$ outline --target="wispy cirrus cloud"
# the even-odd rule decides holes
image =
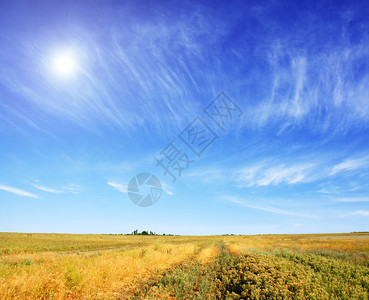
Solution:
[[[52,189],[47,187],[44,187],[39,185],[33,184],[34,187],[42,191],[52,193],[64,193],[64,191]]]
[[[163,189],[165,192],[166,193],[171,196],[175,194],[171,191],[167,189]]]
[[[32,41],[32,50],[22,53],[30,71],[27,79],[24,73],[23,62],[16,60],[10,69],[0,70],[0,81],[13,93],[21,95],[23,104],[38,107],[41,114],[30,116],[26,109],[12,109],[11,101],[6,107],[4,115],[12,115],[12,118],[39,129],[43,129],[42,122],[61,117],[86,129],[95,130],[104,127],[121,129],[127,132],[133,132],[140,126],[153,125],[157,128],[168,130],[168,123],[172,128],[174,122],[186,121],[186,112],[190,112],[198,104],[193,94],[202,88],[190,62],[203,60],[201,51],[205,51],[207,45],[212,45],[228,33],[232,26],[207,13],[205,9],[195,8],[191,16],[179,14],[177,18],[167,18],[161,13],[156,13],[138,25],[127,22],[125,18],[118,17],[119,22],[110,24],[109,34],[103,44],[97,42],[91,33],[76,27],[69,31],[61,32],[51,29],[42,33],[42,37],[36,39],[31,35],[15,35],[12,39],[14,49],[26,49],[25,45]],[[69,85],[67,89],[57,81],[48,67],[54,40],[68,40],[73,46],[81,68],[74,84]],[[13,49],[0,49],[0,57],[7,61]],[[144,116],[149,110],[150,118]],[[164,111],[168,117],[161,117]],[[212,35],[207,34],[208,30],[212,30]],[[45,101],[50,97],[54,101]],[[74,101],[65,101],[66,97]]]
[[[235,172],[235,179],[237,183],[241,186],[249,187],[256,186],[262,186],[277,185],[283,183],[290,184],[294,184],[304,182],[308,182],[312,180],[312,177],[311,177],[313,169],[316,165],[313,163],[286,165],[283,164],[271,166],[264,163],[244,168]]]
[[[346,193],[361,192],[365,191],[368,188],[362,182],[358,181],[349,181],[345,183],[345,185],[340,184],[339,186],[338,184],[324,183],[319,185],[321,188],[316,191],[319,193],[329,195],[335,195],[338,197],[342,197],[342,195]],[[361,199],[366,199],[365,197]],[[348,198],[346,199],[350,199],[352,198]],[[355,199],[355,196],[354,198],[351,199]]]
[[[123,193],[128,193],[127,187],[128,189],[127,185],[122,184],[110,181],[108,181],[107,184],[117,190]]]
[[[207,167],[205,168],[196,168],[188,173],[187,176],[192,177],[196,177],[196,180],[200,180],[205,183],[208,184],[214,183],[225,179],[224,178],[229,171],[222,169],[218,167]]]
[[[323,136],[328,139],[347,134],[352,128],[368,128],[369,114],[368,90],[369,78],[368,72],[364,72],[358,76],[358,69],[354,66],[361,65],[369,58],[368,41],[368,36],[363,37],[359,44],[351,44],[346,38],[342,38],[339,44],[317,52],[311,52],[308,48],[300,49],[294,45],[293,40],[302,37],[282,36],[277,40],[273,34],[265,37],[267,46],[263,46],[260,50],[271,70],[270,77],[260,77],[260,85],[264,86],[266,92],[262,94],[263,100],[246,110],[245,125],[258,129],[273,125],[276,133],[280,135],[289,130],[302,127],[309,131]],[[320,27],[318,22],[310,27],[320,31],[325,27]],[[346,22],[338,31],[348,30]],[[306,34],[306,39],[311,38]],[[327,41],[328,45],[333,41]]]
[[[359,210],[352,212],[351,215],[360,216],[362,216],[369,217],[369,211]]]
[[[234,196],[224,196],[223,198],[227,201],[238,205],[242,207],[244,207],[263,211],[275,214],[282,215],[296,216],[310,218],[317,218],[317,216],[309,215],[300,213],[271,206],[261,205],[256,205],[252,203],[244,201],[244,200]]]
[[[168,195],[173,196],[174,194],[174,192],[169,188],[167,184],[163,183],[161,183],[162,187],[162,190]]]
[[[123,193],[128,193],[128,186],[124,184],[119,183],[110,181],[108,181],[107,184],[117,190]],[[171,196],[175,194],[169,189],[169,188],[166,184],[162,183],[162,190],[167,194]]]
[[[16,72],[15,68],[0,70],[0,81],[15,93],[19,93],[27,103],[37,107],[47,115],[62,117],[85,128],[95,128],[100,126],[117,127],[126,131],[135,131],[138,126],[145,126],[149,122],[157,128],[169,130],[166,125],[184,121],[198,106],[197,91],[218,92],[219,81],[210,76],[204,76],[195,69],[200,69],[208,74],[231,69],[233,74],[224,73],[223,86],[231,85],[235,77],[244,86],[251,84],[236,77],[245,75],[237,70],[244,62],[244,57],[255,52],[271,72],[270,76],[258,71],[250,74],[261,76],[258,89],[267,91],[258,100],[256,105],[249,105],[244,122],[260,128],[274,122],[276,132],[280,134],[305,122],[309,129],[325,132],[345,132],[354,124],[367,127],[369,112],[368,92],[369,76],[364,71],[362,76],[355,78],[355,63],[367,60],[369,53],[367,45],[368,37],[363,35],[360,43],[352,45],[346,35],[349,25],[345,19],[340,26],[333,26],[335,34],[326,35],[343,37],[338,42],[329,40],[318,52],[310,52],[314,47],[297,47],[295,42],[304,38],[312,44],[316,37],[312,32],[333,29],[324,25],[322,20],[310,23],[309,30],[305,31],[305,22],[300,30],[287,35],[271,23],[269,9],[274,9],[274,4],[265,10],[253,7],[247,12],[235,12],[226,19],[223,15],[209,14],[207,9],[201,5],[189,4],[192,8],[191,15],[179,13],[174,19],[165,17],[166,8],[162,7],[148,19],[138,24],[127,22],[123,18],[111,25],[110,35],[105,39],[104,45],[99,44],[90,35],[75,27],[67,38],[78,46],[76,51],[83,62],[83,71],[77,81],[83,88],[73,85],[61,93],[55,92],[60,86],[42,74],[29,74],[34,78],[44,78],[43,84],[37,84]],[[232,52],[223,52],[225,40],[230,43],[229,36],[238,25],[249,18],[257,18],[260,29],[253,34],[264,33],[263,42],[254,44],[252,53],[243,43],[231,44]],[[50,30],[41,40],[30,36],[13,36],[14,49],[23,49],[30,40],[36,50],[31,53],[37,57],[24,55],[26,61],[35,62],[28,69],[40,70],[38,66],[48,60],[48,54],[44,50],[50,41],[55,39],[55,30]],[[11,109],[11,101],[3,115],[12,115],[30,126],[41,128],[40,119],[20,109]],[[216,55],[212,55],[214,63],[209,64],[203,56],[213,49]],[[13,52],[11,48],[0,51],[5,60]],[[141,111],[150,111],[150,118],[145,118]],[[16,61],[21,71],[23,61]],[[74,101],[64,102],[65,95]],[[248,92],[239,90],[240,96]],[[55,101],[45,101],[50,96]],[[162,117],[163,112],[167,112],[167,118]],[[245,31],[246,37],[253,33]],[[119,95],[119,101],[112,96]],[[220,55],[228,58],[223,60]]]
[[[369,197],[346,197],[342,198],[335,198],[334,201],[337,202],[351,203],[360,202],[369,202]]]
[[[364,157],[353,158],[349,158],[340,163],[336,165],[332,168],[331,175],[334,175],[341,172],[352,171],[362,168],[367,167],[369,167],[369,156],[362,156]]]
[[[363,171],[369,171],[369,156],[365,155],[346,158],[337,163],[337,158],[328,158],[324,156],[319,157],[319,153],[315,158],[311,156],[299,158],[292,156],[290,163],[286,158],[274,157],[275,158],[261,159],[258,163],[249,165],[243,168],[234,171],[232,177],[239,187],[251,187],[276,186],[284,183],[290,185],[301,183],[307,183],[322,180],[327,182],[324,184],[320,184],[321,188],[318,192],[327,194],[336,193],[340,191],[353,192],[364,188],[362,180],[356,181],[352,176],[353,172],[360,171],[363,177]],[[338,177],[347,177],[350,176],[350,180],[346,182],[344,187],[341,185],[332,185],[331,181]]]
[[[14,194],[20,196],[28,197],[33,198],[39,198],[38,196],[32,193],[19,189],[7,186],[0,185],[0,190],[3,190]]]
[[[65,191],[73,194],[78,194],[82,192],[82,187],[80,185],[76,184],[69,184],[71,185],[64,186],[61,188]]]

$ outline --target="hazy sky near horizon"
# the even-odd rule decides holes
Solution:
[[[368,231],[369,217],[369,1],[4,1],[0,1],[0,231],[82,233],[129,233],[136,229],[178,234],[203,234],[306,233]],[[152,206],[143,208],[132,203],[127,194],[127,186],[132,177],[142,172],[152,173],[160,180],[163,188],[161,198]],[[155,160],[172,147],[181,151],[181,175],[172,163],[170,169],[176,180]],[[209,135],[197,144],[197,154],[183,140],[187,129],[196,123]],[[223,104],[219,109],[223,117],[206,113],[210,109],[214,113],[214,103]]]

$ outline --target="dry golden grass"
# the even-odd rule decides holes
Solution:
[[[158,246],[152,245],[126,250],[114,250],[97,253],[86,253],[61,255],[57,253],[45,253],[16,255],[0,259],[3,271],[0,280],[0,299],[44,299],[48,298],[57,299],[79,298],[88,299],[110,299],[129,292],[134,288],[133,284],[139,279],[148,277],[157,270],[163,270],[176,263],[180,263],[194,253],[196,247],[192,244],[185,244],[175,245],[166,244]]]
[[[202,264],[204,264],[212,262],[216,257],[218,253],[218,247],[215,243],[214,245],[204,248],[198,255],[197,260]]]
[[[369,253],[369,234],[308,234],[306,235],[268,235],[246,236],[228,236],[223,240],[236,245],[241,249],[251,249],[253,248],[268,251],[272,251],[277,248],[284,248],[294,250],[304,250],[309,251],[323,249],[344,252],[352,254],[361,252],[365,253]]]
[[[0,254],[0,299],[111,299],[128,297],[135,289],[138,282],[144,280],[157,271],[162,271],[187,259],[191,256],[203,263],[211,261],[216,255],[216,247],[211,245],[213,238],[185,237],[139,236],[77,235],[29,234],[8,234],[0,234]],[[56,249],[61,249],[61,251],[51,251]]]
[[[369,235],[277,235],[241,236],[185,237],[84,235],[20,234],[0,233],[0,299],[124,299],[132,295],[140,284],[158,271],[162,272],[190,258],[204,264],[212,262],[217,255],[217,244],[221,241],[225,242],[231,254],[254,250],[270,252],[279,249],[287,248],[296,251],[329,251],[328,255],[339,253],[347,254],[349,258],[355,257],[360,261],[368,261],[369,247]]]

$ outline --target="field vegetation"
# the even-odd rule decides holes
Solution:
[[[0,233],[0,299],[368,299],[369,291],[369,233],[313,235],[208,236],[200,237],[141,235],[81,235]]]

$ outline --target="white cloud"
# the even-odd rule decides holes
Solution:
[[[306,174],[306,170],[311,169],[312,165],[297,165],[288,167],[281,165],[265,170],[260,178],[255,183],[260,186],[277,185],[283,182],[290,184],[298,183],[304,181]]]
[[[39,198],[38,196],[29,192],[14,188],[13,187],[5,186],[0,185],[0,190],[3,190],[17,195],[22,196],[33,198]]]
[[[39,185],[33,184],[34,187],[42,191],[48,192],[51,193],[64,193],[64,191],[60,191],[53,189],[44,187]]]
[[[224,177],[227,172],[226,170],[214,167],[209,167],[207,168],[197,168],[187,174],[186,175],[190,177],[197,177],[196,180],[200,180],[207,184],[212,183],[219,182],[220,180],[224,180]]]
[[[70,185],[62,187],[63,189],[64,190],[65,190],[70,193],[75,194],[79,194],[82,190],[82,189],[79,185],[75,184],[70,184]]]
[[[268,80],[263,77],[259,77],[260,83],[266,89],[262,99],[248,109],[244,121],[246,126],[258,129],[273,124],[276,133],[282,134],[289,129],[304,123],[308,124],[308,129],[315,133],[330,134],[325,138],[329,139],[335,136],[348,133],[350,129],[357,126],[367,128],[369,117],[369,78],[368,71],[357,77],[356,63],[360,61],[366,61],[368,56],[367,37],[363,38],[362,43],[354,46],[347,44],[337,47],[328,47],[329,51],[324,50],[313,55],[299,51],[289,44],[291,40],[282,38],[276,40],[274,35],[265,41],[268,46],[260,49],[271,70]]]
[[[338,202],[349,202],[347,203],[354,202],[369,202],[369,198],[367,197],[354,197],[350,198],[336,198],[335,201]]]
[[[369,156],[363,156],[365,157],[357,158],[351,158],[347,159],[341,163],[340,163],[336,165],[332,168],[331,175],[334,175],[340,172],[345,171],[352,171],[363,167],[367,167],[369,164]]]
[[[240,183],[245,185],[249,187],[254,185],[255,184],[255,180],[257,177],[260,171],[263,167],[263,164],[259,164],[254,166],[245,168],[236,172],[236,181],[240,182]]]
[[[351,213],[351,215],[367,216],[369,217],[369,211],[358,210],[356,211]]]
[[[246,168],[236,172],[236,181],[240,183],[241,186],[251,187],[252,186],[262,186],[277,185],[284,182],[288,184],[294,184],[302,182],[307,182],[312,180],[311,172],[315,165],[311,163],[290,165],[291,166],[282,165],[278,165],[270,167],[267,167],[265,163],[257,165]]]
[[[237,182],[239,187],[270,186],[275,186],[284,183],[290,185],[300,183],[307,183],[322,179],[326,179],[341,173],[369,168],[369,156],[348,158],[337,164],[333,164],[329,162],[329,158],[309,158],[299,159],[295,164],[294,162],[288,163],[285,157],[282,164],[281,160],[273,159],[264,160],[257,164],[248,166],[233,173],[233,179]],[[326,185],[319,190],[320,193],[331,194],[337,193],[342,190],[342,186],[336,186],[331,188]],[[345,191],[354,191],[359,190],[361,186],[351,181],[346,182]]]
[[[108,183],[107,181],[107,184],[119,191],[123,193],[127,193],[128,192],[127,189],[127,185],[125,185],[114,182],[109,181]]]
[[[314,216],[303,214],[274,207],[270,206],[265,206],[255,205],[248,202],[246,202],[242,200],[237,197],[231,196],[224,196],[224,200],[225,199],[230,202],[234,203],[240,206],[254,209],[268,212],[280,215],[286,215],[303,217],[310,218],[316,218],[318,217]]]
[[[128,187],[129,186],[118,183],[110,181],[109,181],[106,183],[110,186],[123,193],[128,193]],[[169,189],[167,185],[163,184],[162,185],[162,189],[166,194],[170,195],[174,195],[174,193],[170,190]]]
[[[175,195],[174,194],[169,188],[167,185],[162,183],[162,190],[167,194],[173,196],[171,195]]]
[[[174,193],[173,192],[169,190],[163,189],[168,195],[174,195]]]

